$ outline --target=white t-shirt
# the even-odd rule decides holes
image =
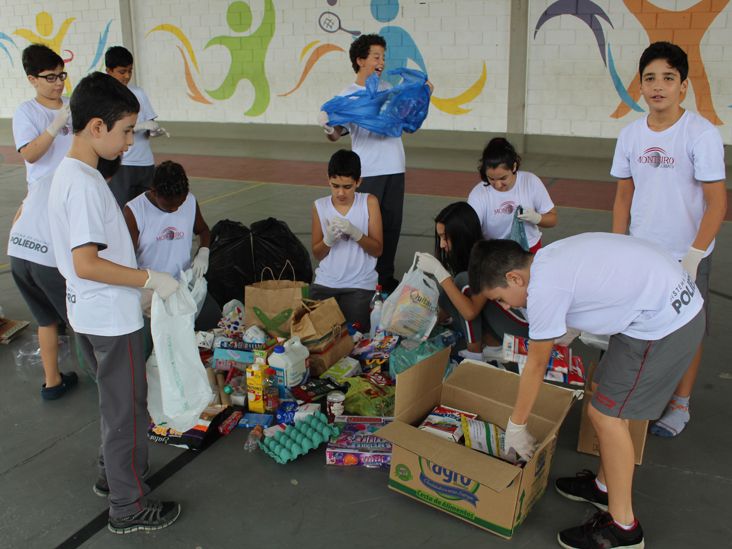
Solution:
[[[345,235],[336,242],[326,257],[320,261],[315,273],[315,284],[331,288],[356,288],[368,290],[373,290],[377,284],[378,276],[376,269],[377,258],[370,255],[360,246]],[[356,192],[353,204],[345,216],[339,213],[334,207],[330,196],[316,200],[315,204],[323,233],[326,231],[326,220],[330,221],[336,217],[344,217],[365,234],[368,235],[369,214],[368,209],[368,200],[369,194]]]
[[[557,241],[537,251],[531,266],[527,305],[530,339],[543,340],[556,338],[566,333],[568,327],[596,334],[607,335],[622,333],[634,338],[651,341],[661,339],[689,322],[702,308],[703,300],[695,284],[677,260],[653,243],[632,236],[604,233],[585,233]]]
[[[11,228],[9,237],[7,255],[50,267],[56,267],[56,263],[51,238],[51,232],[48,217],[48,200],[53,174],[48,174],[34,182],[28,189],[28,193],[23,202],[21,215]]]
[[[149,166],[154,165],[154,159],[147,131],[134,132],[134,143],[122,156],[122,165],[131,166]],[[139,87],[128,85],[129,90],[136,96],[140,104],[140,109],[137,120],[138,124],[145,121],[154,120],[157,116],[145,92]]]
[[[15,146],[18,151],[45,132],[58,113],[58,110],[48,108],[40,104],[35,98],[21,104],[14,113],[12,123]],[[46,153],[33,163],[25,162],[27,174],[27,181],[29,186],[35,181],[53,173],[70,148],[73,138],[71,116],[58,133]],[[62,103],[67,104],[68,98],[62,97]]]
[[[685,256],[696,237],[705,209],[703,183],[725,180],[724,147],[719,131],[709,121],[693,112],[685,111],[681,118],[671,127],[659,132],[651,130],[648,126],[646,117],[637,120],[622,129],[618,139],[610,175],[619,179],[632,178],[635,188],[631,205],[629,234],[655,242],[670,252],[679,260]],[[707,249],[705,256],[712,252],[714,245],[714,240]]]
[[[482,182],[475,185],[468,197],[468,202],[476,212],[480,221],[483,235],[487,239],[504,239],[510,236],[511,229],[515,210],[519,205],[525,208],[531,208],[541,214],[545,214],[553,209],[554,205],[542,181],[535,175],[529,172],[517,171],[515,184],[509,191],[501,192]],[[538,227],[530,223],[524,224],[529,247],[535,246],[541,238],[542,234]]]
[[[352,143],[352,150],[360,156],[362,177],[367,177],[405,173],[405,155],[401,137],[391,137],[371,132],[360,127],[354,123],[343,124],[350,132]],[[366,88],[354,83],[344,89],[339,95],[347,96]],[[380,90],[390,87],[388,83],[381,81],[379,85]]]
[[[99,247],[99,257],[126,267],[137,268],[134,248],[120,209],[108,185],[98,170],[80,161],[66,157],[58,166],[51,185],[48,206],[50,226],[57,265],[59,270],[66,280],[68,317],[74,331],[88,335],[113,336],[129,334],[142,328],[143,324],[139,290],[133,287],[112,285],[84,279],[77,276],[73,263],[72,250],[85,244],[96,243]]]
[[[193,194],[189,193],[182,205],[174,212],[164,212],[154,205],[144,193],[127,203],[135,218],[139,233],[139,237],[137,245],[137,261],[139,268],[165,272],[178,279],[180,272],[190,268],[191,260],[191,250],[196,210],[196,200]]]

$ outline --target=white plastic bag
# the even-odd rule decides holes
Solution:
[[[414,262],[394,292],[388,297],[383,306],[379,328],[384,331],[394,333],[409,339],[424,341],[428,338],[437,320],[439,289],[436,281],[428,275],[416,268],[416,255]]]
[[[201,311],[207,295],[207,280],[203,277],[194,278],[192,269],[189,269],[181,273],[180,278],[181,281],[186,281],[196,306],[195,318],[197,318]]]
[[[151,329],[155,352],[147,362],[148,394],[148,409],[154,422],[158,425],[169,427],[182,432],[187,431],[195,425],[201,413],[214,397],[197,347],[194,329],[194,317],[196,310],[196,305],[186,284],[181,284],[176,292],[164,301],[155,293],[152,302]]]

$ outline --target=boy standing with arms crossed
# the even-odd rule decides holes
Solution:
[[[711,258],[716,236],[726,213],[725,168],[723,142],[717,129],[706,119],[681,107],[681,103],[688,86],[688,61],[686,53],[676,45],[666,42],[655,42],[642,53],[639,63],[642,94],[649,108],[649,114],[625,127],[619,135],[611,172],[618,182],[613,212],[613,232],[641,237],[656,243],[679,260],[695,282],[705,302],[708,323]],[[651,432],[658,436],[673,437],[681,432],[690,419],[689,400],[701,361],[702,349],[700,345],[661,418],[651,426]]]
[[[158,502],[145,499],[149,489],[142,478],[147,464],[146,432],[148,424],[146,375],[142,344],[142,318],[139,287],[150,288],[165,299],[177,290],[178,282],[168,274],[137,269],[134,248],[121,212],[106,182],[97,169],[99,157],[111,160],[122,154],[133,142],[133,130],[140,106],[132,92],[111,77],[97,72],[82,79],[76,87],[70,100],[74,136],[71,148],[56,170],[49,195],[49,219],[58,269],[66,280],[66,296],[69,321],[76,333],[85,359],[97,372],[101,422],[100,476],[108,483],[110,508],[108,528],[114,533],[123,534],[141,530],[157,530],[172,524],[180,514],[180,504],[173,502]]]

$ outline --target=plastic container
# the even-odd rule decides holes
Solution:
[[[383,301],[377,301],[370,315],[370,338],[373,339],[378,331],[383,305]]]
[[[282,345],[276,345],[268,360],[269,367],[275,370],[278,386],[285,389],[299,385],[305,381],[307,374],[307,360],[309,356],[309,351],[300,341],[299,337],[293,337]],[[284,393],[281,389],[280,394]]]
[[[383,302],[382,290],[382,286],[380,284],[376,284],[375,292],[371,299],[369,306],[369,310],[372,311],[375,307],[377,302]]]
[[[271,414],[275,413],[279,406],[280,401],[279,392],[277,385],[277,373],[272,367],[265,369],[265,375],[263,392],[263,396],[265,413]]]

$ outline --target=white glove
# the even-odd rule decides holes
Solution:
[[[178,281],[169,274],[168,273],[152,271],[152,270],[147,269],[148,278],[143,288],[151,289],[163,299],[166,299],[176,291],[179,285]]]
[[[149,131],[155,131],[160,127],[155,120],[146,120],[144,121],[140,121],[134,126],[133,130],[134,132]]]
[[[349,236],[353,240],[357,242],[364,236],[363,232],[345,218],[341,217],[335,217],[331,222],[341,233]]]
[[[157,127],[157,128],[153,130],[149,130],[149,136],[152,137],[159,137],[164,135],[170,139],[170,135],[168,131],[164,128],[160,126]]]
[[[336,130],[332,126],[328,125],[329,120],[328,113],[324,111],[320,111],[317,116],[317,122],[323,129],[326,134],[331,135]]]
[[[428,253],[418,252],[416,253],[417,261],[417,268],[423,272],[434,276],[440,284],[452,275],[448,272],[438,259]]]
[[[325,223],[326,229],[323,239],[324,244],[330,248],[332,248],[338,239],[340,239],[342,232],[337,226],[334,222],[329,222],[327,219]]]
[[[70,107],[68,103],[66,103],[59,109],[55,116],[53,120],[46,130],[51,136],[55,138],[60,130],[65,126],[70,116]]]
[[[530,223],[534,225],[538,225],[541,221],[542,215],[531,208],[522,207],[523,212],[517,215],[518,219]]]
[[[191,267],[194,278],[199,278],[203,277],[206,273],[208,269],[209,263],[209,256],[210,252],[209,248],[205,247],[201,247],[198,251],[192,263]]]
[[[705,251],[690,247],[690,248],[686,255],[681,262],[682,266],[687,273],[689,273],[693,281],[697,280],[696,279],[698,266],[700,262],[703,258]]]
[[[514,424],[509,417],[507,428],[505,432],[505,438],[504,445],[506,454],[512,449],[522,458],[528,461],[533,456],[536,446],[536,439],[528,432],[526,424],[520,425]]]

